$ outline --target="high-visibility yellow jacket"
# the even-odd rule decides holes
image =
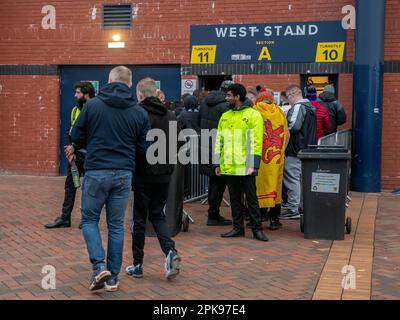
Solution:
[[[225,175],[246,176],[248,168],[259,168],[262,151],[263,131],[263,119],[259,112],[252,108],[250,104],[245,103],[239,110],[232,109],[226,112],[221,116],[218,127],[215,148],[216,159],[219,164],[221,174]]]
[[[76,106],[72,109],[70,118],[71,122],[71,126],[74,125],[74,124],[78,118],[81,110]]]

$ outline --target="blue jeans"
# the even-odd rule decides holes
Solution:
[[[122,263],[124,236],[124,217],[131,188],[132,172],[125,170],[90,170],[85,173],[82,189],[82,203],[81,207],[82,219],[82,229],[90,260],[93,266],[94,271],[98,270],[105,265],[105,252],[103,248],[99,225],[100,213],[105,203],[106,207],[106,216],[108,232],[107,268],[111,273],[114,278],[119,274]]]

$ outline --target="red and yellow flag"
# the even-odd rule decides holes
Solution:
[[[288,124],[284,113],[281,108],[273,103],[271,104],[262,101],[257,103],[252,107],[261,113],[264,123],[263,148],[261,162],[256,180],[257,196],[260,208],[271,208],[282,202],[282,189],[284,162],[284,154],[287,136]]]

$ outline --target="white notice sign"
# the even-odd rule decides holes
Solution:
[[[197,88],[197,80],[195,79],[184,79],[186,80],[181,80],[181,94],[190,93],[188,94],[193,94],[193,93]]]
[[[313,172],[312,175],[311,192],[330,193],[339,193],[340,174],[335,174],[323,173]]]

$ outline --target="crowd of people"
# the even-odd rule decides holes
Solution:
[[[156,88],[156,81],[148,77],[139,81],[133,95],[132,88],[132,73],[128,68],[120,66],[111,70],[108,82],[95,97],[93,86],[88,82],[79,82],[74,86],[77,105],[71,112],[71,125],[68,131],[65,154],[70,164],[65,184],[65,196],[61,215],[52,223],[45,225],[46,228],[70,227],[76,191],[72,177],[71,164],[75,162],[83,178],[80,223],[93,270],[89,287],[91,291],[102,289],[109,291],[118,290],[124,239],[124,217],[130,192],[134,195],[132,226],[132,264],[126,267],[126,273],[136,278],[143,278],[143,267],[146,223],[147,219],[152,223],[165,257],[165,274],[167,279],[172,279],[179,274],[181,258],[169,233],[164,211],[168,198],[168,190],[175,164],[168,160],[162,163],[152,163],[147,156],[147,151],[157,142],[148,140],[148,133],[154,129],[165,133],[168,151],[176,143],[176,153],[184,143],[178,139],[180,130],[190,129],[200,137],[199,152],[204,161],[200,161],[200,174],[209,176],[207,226],[232,226],[231,230],[220,235],[224,238],[245,236],[245,220],[249,220],[246,226],[251,227],[254,240],[269,241],[262,227],[262,221],[269,221],[269,230],[276,230],[282,227],[281,219],[298,219],[300,215],[301,175],[301,163],[297,156],[299,151],[317,143],[318,139],[337,130],[347,120],[344,108],[337,99],[333,85],[327,85],[319,96],[314,85],[308,85],[303,92],[298,85],[289,85],[281,94],[279,104],[275,103],[273,89],[260,85],[255,88],[246,88],[241,84],[228,80],[224,81],[218,90],[207,92],[197,90],[192,94],[182,95],[180,103],[171,103],[167,101],[164,93]],[[105,206],[108,232],[107,261],[103,247],[99,225],[100,213]],[[219,211],[226,188],[228,188],[232,219],[224,218]],[[172,135],[170,122],[176,123],[177,134]],[[210,135],[203,132],[215,132]]]

